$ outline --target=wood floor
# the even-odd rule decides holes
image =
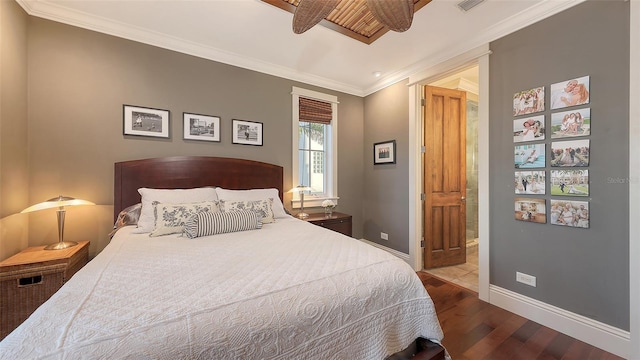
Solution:
[[[443,344],[451,356],[453,360],[517,360],[549,360],[553,359],[572,360],[612,360],[621,358],[517,315],[478,299],[477,293],[454,284],[447,282],[425,272],[417,272],[434,302],[439,319],[444,332]]]

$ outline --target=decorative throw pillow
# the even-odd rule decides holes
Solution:
[[[280,198],[278,189],[273,188],[263,189],[237,190],[233,190],[217,187],[216,192],[219,200],[257,200],[271,198],[273,199],[272,210],[275,218],[286,218],[288,216]]]
[[[263,226],[259,216],[256,212],[243,210],[244,211],[224,212],[203,212],[199,213],[190,219],[184,226],[184,234],[191,239],[204,236],[257,229],[259,229]]]
[[[113,229],[108,235],[111,239],[115,233],[121,228],[125,226],[132,225],[137,225],[141,210],[141,203],[136,204],[126,208],[121,211],[120,212],[115,223],[114,224]]]
[[[220,208],[223,212],[230,212],[246,210],[254,211],[255,212],[262,217],[261,222],[264,223],[274,223],[274,215],[272,209],[273,198],[268,198],[268,199],[254,200],[219,200]]]
[[[154,208],[152,203],[155,201],[162,203],[172,204],[187,203],[192,203],[206,201],[214,201],[218,200],[217,194],[215,188],[209,187],[185,189],[163,189],[141,188],[137,190],[141,196],[142,207],[140,217],[138,221],[137,228],[132,232],[137,233],[147,233],[153,231],[155,225]]]
[[[184,229],[184,224],[195,215],[201,212],[219,212],[217,201],[208,201],[207,202],[180,204],[167,204],[156,202],[153,203],[155,210],[155,229],[148,235],[151,237],[173,234],[178,233],[182,233]]]

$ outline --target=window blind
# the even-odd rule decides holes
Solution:
[[[331,123],[332,117],[332,104],[327,102],[300,97],[299,98],[299,121],[304,122],[319,123],[327,125]]]

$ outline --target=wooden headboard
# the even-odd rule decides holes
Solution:
[[[115,163],[114,198],[114,221],[122,209],[140,202],[139,188],[182,189],[209,186],[217,186],[229,189],[240,190],[256,188],[274,188],[278,189],[281,201],[283,200],[283,170],[281,166],[250,160],[229,158],[193,156],[156,158],[119,162]]]

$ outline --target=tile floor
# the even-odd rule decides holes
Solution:
[[[478,243],[476,238],[474,240],[467,242],[467,262],[463,264],[426,270],[426,272],[438,277],[474,291],[478,293]]]

